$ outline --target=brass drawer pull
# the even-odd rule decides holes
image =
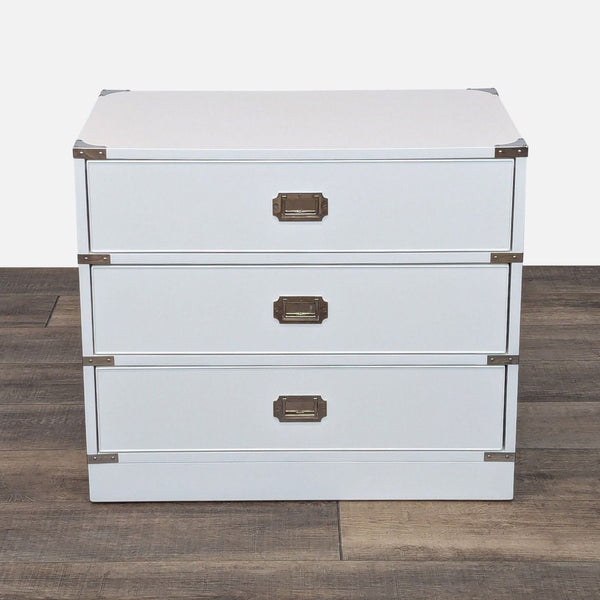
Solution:
[[[310,323],[319,324],[328,317],[328,303],[321,296],[317,297],[311,296],[291,296],[281,297],[273,303],[273,316],[281,323]]]
[[[328,213],[328,199],[324,197],[322,193],[318,192],[310,193],[280,193],[272,200],[273,208],[273,215],[277,217],[280,221],[321,221]]]
[[[273,416],[277,418],[280,422],[320,422],[323,418],[327,416],[327,402],[320,396],[280,396],[273,403]]]

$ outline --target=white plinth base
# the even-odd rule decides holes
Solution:
[[[509,500],[513,498],[514,462],[310,462],[263,461],[259,462],[155,462],[123,462],[116,464],[89,465],[90,497],[93,502],[161,501],[248,501],[293,500]]]

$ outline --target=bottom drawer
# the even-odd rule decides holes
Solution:
[[[329,366],[325,367],[114,367],[96,368],[96,385],[99,452],[235,450],[389,450],[393,449],[440,450],[460,449],[493,450],[502,448],[505,387],[505,368],[492,366]],[[313,414],[314,403],[310,400],[318,396],[326,403],[326,416]],[[309,396],[301,401],[290,399],[273,404],[281,396]],[[273,413],[288,415],[280,421]],[[324,402],[319,401],[321,414]]]

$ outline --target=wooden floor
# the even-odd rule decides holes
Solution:
[[[92,504],[88,502],[85,457],[76,270],[72,269],[0,269],[0,599],[142,599],[190,598],[323,599],[524,599],[600,599],[600,267],[530,267],[525,269],[516,499],[511,502],[327,502]]]

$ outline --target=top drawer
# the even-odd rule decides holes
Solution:
[[[90,250],[94,252],[327,252],[410,251],[501,251],[510,249],[514,160],[480,159],[476,160],[304,161],[103,161],[87,161]],[[320,193],[327,199],[327,215],[320,220],[280,221],[274,214],[273,201],[279,194]],[[291,208],[310,210],[306,203]]]

